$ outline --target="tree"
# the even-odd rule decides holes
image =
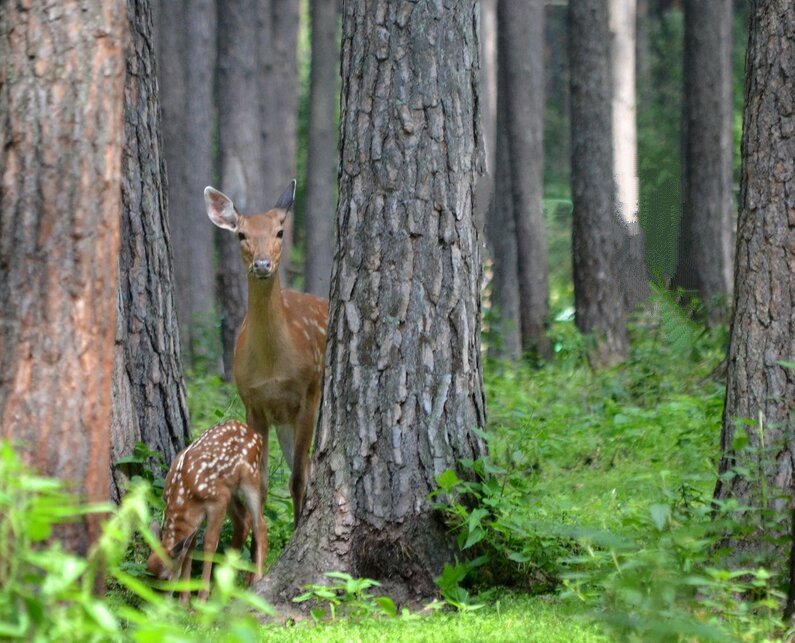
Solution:
[[[245,214],[264,210],[277,191],[267,193],[268,177],[263,172],[265,150],[257,134],[260,130],[260,100],[258,84],[257,25],[257,0],[231,0],[218,4],[218,69],[217,93],[220,165],[220,182],[222,189]],[[219,299],[222,312],[221,327],[224,371],[228,378],[231,373],[235,339],[246,310],[246,280],[239,253],[238,242],[235,236],[217,232],[216,239],[220,268],[218,272]]]
[[[612,122],[614,177],[616,189],[615,203],[619,220],[622,224],[624,237],[618,261],[619,276],[626,310],[630,311],[649,296],[643,237],[638,218],[639,194],[637,151],[636,92],[636,0],[609,0],[610,49],[612,100]]]
[[[498,173],[510,173],[510,191],[516,238],[516,275],[519,291],[519,326],[522,349],[546,357],[551,356],[551,345],[545,335],[548,313],[548,275],[546,239],[543,206],[543,123],[544,101],[543,52],[544,38],[544,4],[539,0],[503,0],[498,3],[498,93],[505,93],[505,107],[499,111],[498,127],[505,128],[504,142],[508,145],[508,155],[498,157],[508,160],[508,167],[498,167]]]
[[[623,232],[615,214],[615,187],[613,169],[608,12],[607,0],[571,0],[569,4],[569,43],[571,98],[572,181],[573,217],[572,235],[576,325],[581,331],[595,334],[596,346],[591,359],[598,365],[609,365],[622,361],[628,352],[625,313],[616,264],[619,256],[617,250],[623,242]]]
[[[259,128],[262,143],[263,167],[261,178],[263,192],[271,199],[280,193],[287,182],[296,176],[296,158],[299,75],[298,70],[298,35],[300,20],[300,3],[293,0],[256,0],[258,25],[257,42],[260,62],[257,73],[260,96],[259,107],[260,111]],[[283,284],[289,285],[288,277],[291,249],[293,242],[293,219],[290,219],[284,231],[284,249],[280,272]]]
[[[496,128],[497,114],[497,0],[481,0],[479,4],[480,20],[480,37],[481,43],[479,88],[484,145],[484,154],[486,161],[486,171],[478,180],[476,190],[476,224],[480,230],[485,230],[485,224],[493,196],[496,170],[497,132]]]
[[[111,382],[113,369],[120,224],[123,127],[124,54],[127,26],[124,4],[112,0],[63,1],[55,12],[43,4],[5,3],[0,14],[0,109],[4,123],[0,135],[0,173],[3,183],[0,199],[0,437],[16,442],[28,462],[44,474],[68,481],[83,500],[94,502],[108,499],[110,466]],[[55,534],[69,550],[84,554],[99,532],[99,519],[95,514],[84,522],[59,526]]]
[[[731,291],[732,195],[732,73],[731,50],[732,28],[732,0],[685,0],[685,8],[683,129],[682,198],[683,202],[677,267],[672,283],[698,296],[708,307],[708,317],[713,323],[721,320],[720,308],[714,305],[715,299],[726,296]]]
[[[795,228],[792,221],[795,210],[795,139],[792,128],[792,106],[795,101],[795,86],[790,82],[795,73],[795,21],[788,0],[774,0],[754,5],[751,11],[746,64],[746,97],[743,122],[740,204],[735,261],[734,311],[728,348],[726,398],[721,437],[721,458],[715,496],[717,500],[737,499],[742,505],[774,511],[774,516],[787,523],[791,513],[795,416],[793,406],[795,398],[795,279]],[[764,547],[762,525],[744,545],[758,551]],[[747,438],[748,448],[740,449],[738,437]],[[783,551],[777,551],[776,560],[784,560]]]
[[[342,48],[341,177],[338,211],[338,245],[331,287],[331,305],[324,390],[313,460],[314,469],[302,518],[287,548],[258,590],[274,600],[289,601],[306,582],[323,581],[323,572],[335,570],[381,580],[386,592],[399,600],[435,594],[434,578],[454,555],[452,539],[427,497],[439,473],[460,468],[459,459],[481,457],[486,447],[472,430],[484,426],[485,414],[481,377],[479,332],[480,259],[477,232],[473,222],[475,175],[481,168],[477,91],[478,49],[474,1],[447,6],[433,2],[405,3],[356,0],[344,3]]]
[[[151,37],[153,24],[149,0],[128,0],[129,37],[124,94],[124,143],[121,187],[122,203],[118,293],[113,297],[117,304],[115,353],[113,371],[113,416],[111,430],[111,462],[132,454],[136,442],[143,442],[153,451],[161,453],[168,464],[185,445],[190,436],[174,291],[174,269],[171,260],[163,144],[161,139],[155,54]],[[123,477],[116,471],[110,489],[115,500],[120,497]]]
[[[169,0],[161,2],[156,20],[158,65],[164,148],[168,170],[169,223],[176,284],[175,292],[183,355],[188,365],[218,356],[218,340],[211,331],[216,319],[215,304],[214,234],[204,217],[203,190],[206,185],[215,183],[212,134],[214,122],[214,76],[216,60],[216,9],[214,0]]]
[[[338,99],[338,0],[314,0],[311,4],[311,29],[312,33],[307,168],[306,231],[305,258],[305,291],[324,297],[328,297],[332,263],[333,236],[332,217],[335,204],[336,156],[335,116]]]

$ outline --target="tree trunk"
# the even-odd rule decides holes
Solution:
[[[732,0],[686,0],[685,7],[683,136],[682,191],[683,202],[677,268],[672,283],[694,294],[707,306],[707,318],[714,323],[720,322],[721,308],[715,300],[726,296],[731,289],[732,201],[732,64],[731,60],[732,16]]]
[[[544,36],[544,6],[541,0],[501,0],[498,4],[498,62],[500,69],[499,92],[505,92],[505,139],[508,144],[511,197],[516,236],[520,332],[523,351],[547,358],[551,356],[551,345],[545,334],[548,319],[548,276],[546,234],[543,209],[543,127],[544,93],[543,58]]]
[[[746,62],[746,93],[743,128],[740,205],[735,266],[734,311],[728,353],[727,388],[721,440],[721,459],[719,467],[721,475],[714,494],[718,500],[737,499],[745,506],[772,511],[776,531],[787,532],[792,500],[795,415],[795,369],[792,364],[795,353],[795,136],[792,107],[795,102],[795,18],[789,0],[772,0],[752,6]],[[764,549],[774,528],[761,523],[757,534],[746,545],[756,551]],[[736,449],[735,437],[744,432],[750,448]],[[778,562],[786,559],[784,551],[773,552]]]
[[[436,487],[435,476],[448,469],[459,469],[459,458],[478,458],[486,447],[470,429],[484,426],[485,414],[480,365],[479,325],[480,262],[478,236],[473,221],[475,175],[481,163],[478,99],[478,42],[474,1],[446,8],[441,4],[353,0],[344,5],[342,50],[341,179],[338,212],[338,247],[331,288],[332,302],[323,397],[310,485],[301,522],[279,561],[258,590],[272,600],[289,601],[306,582],[324,582],[323,572],[335,570],[380,580],[386,591],[399,601],[435,595],[434,578],[454,554],[453,541],[426,496]]]
[[[496,312],[498,323],[491,333],[489,350],[494,356],[516,361],[521,357],[521,348],[518,275],[517,260],[517,240],[511,188],[510,158],[506,120],[507,100],[504,92],[498,92],[497,102],[496,153],[496,170],[494,178],[494,188],[489,215],[485,225],[485,232],[493,259],[493,274],[491,294],[491,303]],[[505,86],[501,67],[498,73],[498,86]]]
[[[67,481],[85,502],[108,500],[114,333],[116,318],[123,131],[124,51],[127,35],[125,5],[117,0],[63,0],[56,11],[42,3],[5,3],[0,13],[0,112],[4,116],[0,137],[0,173],[3,183],[0,199],[0,437],[14,441],[27,461],[42,473]],[[59,526],[54,534],[71,551],[84,555],[99,531],[99,517],[95,514],[84,521]]]
[[[293,0],[258,0],[260,25],[258,36],[259,57],[262,62],[258,69],[261,114],[259,124],[263,148],[263,188],[272,200],[279,195],[286,184],[296,176],[296,150],[299,78],[298,69],[298,35],[300,20],[300,3]],[[295,216],[287,219],[284,231],[284,240],[280,271],[282,284],[289,285],[290,256],[294,233],[293,228]]]
[[[279,192],[267,189],[268,178],[262,174],[264,151],[257,134],[260,127],[260,96],[257,84],[258,72],[257,41],[257,0],[231,0],[218,3],[218,65],[217,94],[220,159],[220,189],[231,198],[243,214],[269,210]],[[219,265],[218,278],[219,299],[222,310],[221,324],[224,370],[227,377],[231,375],[235,340],[246,311],[246,277],[240,257],[239,242],[235,237],[217,229],[216,238]]]
[[[627,355],[628,347],[623,300],[616,263],[619,255],[617,250],[623,242],[623,232],[615,214],[615,186],[613,168],[608,11],[607,0],[571,0],[569,6],[569,40],[571,99],[573,227],[572,232],[576,324],[583,333],[594,333],[596,346],[591,359],[597,367],[622,362]]]
[[[616,188],[616,206],[619,220],[623,225],[624,238],[618,260],[619,275],[626,310],[630,311],[649,296],[643,237],[638,218],[639,192],[637,153],[636,98],[636,0],[609,0],[610,48],[612,92],[612,117],[614,173]]]
[[[168,176],[169,218],[176,285],[175,292],[183,357],[188,365],[208,364],[220,356],[220,339],[214,329],[216,321],[215,302],[214,227],[205,225],[203,194],[204,186],[215,182],[213,166],[214,82],[216,55],[216,9],[214,0],[170,0],[153,3],[155,22],[164,146]]]
[[[333,236],[333,217],[335,202],[336,172],[337,161],[335,128],[338,99],[338,72],[339,62],[338,39],[338,0],[313,0],[311,7],[312,40],[308,136],[305,262],[305,291],[328,298],[332,264]]]
[[[486,172],[477,179],[476,192],[476,224],[479,230],[484,230],[491,205],[495,185],[497,161],[497,57],[497,0],[481,0],[478,4],[480,16],[481,50],[480,54],[481,66],[479,81],[479,88],[484,145]]]
[[[161,140],[155,55],[152,45],[152,18],[149,0],[127,0],[131,42],[127,57],[124,102],[125,135],[123,172],[121,184],[122,214],[117,323],[113,381],[113,420],[111,428],[111,455],[114,462],[120,457],[130,455],[136,442],[144,442],[151,450],[162,453],[167,464],[189,440],[189,423],[179,346],[179,335],[174,294],[174,273],[170,254],[163,144]],[[124,475],[115,470],[111,492],[115,500],[119,498]]]

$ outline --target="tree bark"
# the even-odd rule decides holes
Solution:
[[[0,14],[0,174],[3,183],[0,199],[0,437],[14,441],[26,461],[44,474],[66,480],[83,500],[93,502],[108,500],[110,462],[111,388],[118,270],[123,128],[124,51],[127,34],[125,5],[118,0],[64,0],[55,8],[38,3],[5,3]],[[84,521],[58,526],[55,535],[72,551],[83,555],[99,532],[99,518],[95,513]]]
[[[516,235],[517,276],[519,291],[519,315],[522,350],[548,359],[551,355],[551,345],[545,334],[548,321],[548,277],[546,233],[543,209],[543,123],[544,101],[543,52],[544,42],[544,3],[540,0],[501,0],[498,4],[498,59],[500,78],[499,92],[505,92],[505,139],[508,145],[511,199]]]
[[[305,291],[328,298],[333,256],[333,217],[335,202],[336,172],[337,161],[335,127],[338,98],[338,68],[339,64],[338,37],[338,0],[313,0],[311,6],[312,40],[308,136],[307,177],[305,267]]]
[[[260,98],[258,85],[257,28],[257,0],[231,0],[218,4],[218,63],[217,94],[220,159],[220,189],[230,197],[243,215],[268,210],[279,194],[279,190],[269,190],[267,173],[263,177],[264,151],[257,134],[260,130]],[[221,325],[224,371],[228,378],[231,374],[235,340],[246,311],[246,278],[236,237],[216,229],[216,243],[218,250],[218,291],[222,314]]]
[[[214,78],[216,59],[216,9],[214,0],[170,0],[152,3],[155,22],[164,146],[168,174],[169,218],[176,285],[175,292],[183,357],[188,365],[204,365],[214,368],[210,363],[220,357],[220,340],[214,328],[217,319],[215,301],[214,227],[205,225],[203,194],[204,186],[215,182],[213,166]]]
[[[294,0],[257,0],[259,7],[259,20],[258,43],[260,60],[265,62],[258,67],[258,79],[260,95],[260,132],[263,143],[263,188],[272,200],[276,198],[287,183],[296,176],[296,156],[299,77],[298,72],[298,34],[300,22],[300,4]],[[294,234],[293,225],[296,215],[287,219],[284,230],[283,251],[279,270],[282,283],[289,286],[290,257]]]
[[[596,345],[591,358],[596,366],[614,365],[626,358],[628,347],[623,299],[620,288],[617,250],[623,241],[623,232],[615,214],[615,186],[613,168],[608,11],[607,0],[571,0],[569,4],[569,42],[571,98],[573,227],[572,234],[576,324],[583,333],[593,333]]]
[[[111,429],[111,461],[131,454],[136,442],[144,442],[152,450],[161,453],[167,463],[187,444],[190,435],[185,387],[183,379],[174,291],[174,273],[170,253],[163,144],[161,139],[155,54],[151,36],[153,24],[149,0],[127,0],[130,37],[124,95],[124,155],[121,186],[122,215],[116,338],[113,380],[113,419]],[[120,497],[124,474],[115,470],[111,490],[114,500]]]
[[[742,505],[772,511],[782,533],[790,529],[782,524],[790,517],[792,499],[795,415],[795,327],[795,126],[792,107],[795,101],[795,15],[788,0],[774,0],[753,3],[746,60],[746,91],[743,128],[740,203],[734,278],[734,312],[729,341],[726,399],[721,436],[721,475],[714,494],[718,500],[738,499]],[[754,540],[743,544],[760,551],[772,530],[762,523]],[[750,448],[735,449],[735,437],[744,431]],[[777,551],[775,560],[785,560],[784,551]]]
[[[614,173],[616,189],[616,206],[619,220],[622,224],[624,237],[618,261],[621,289],[626,310],[631,311],[649,295],[643,236],[638,217],[639,193],[637,154],[636,95],[636,0],[609,0],[610,48],[612,92],[612,118]]]
[[[521,356],[521,346],[517,252],[517,239],[511,187],[510,156],[507,129],[505,125],[507,105],[505,93],[498,91],[497,101],[496,154],[496,168],[491,206],[485,226],[485,232],[493,259],[493,274],[491,294],[491,302],[497,316],[497,326],[491,334],[489,350],[492,355],[516,362]],[[501,69],[498,73],[498,86],[504,85]]]
[[[726,296],[731,290],[732,200],[732,72],[731,51],[732,29],[732,0],[685,0],[684,77],[684,97],[682,127],[684,156],[682,166],[682,214],[678,248],[678,264],[672,283],[694,294],[707,306],[707,319],[715,324],[721,320],[721,308],[715,300]]]
[[[382,581],[384,590],[399,601],[434,595],[434,577],[455,553],[450,536],[427,497],[441,471],[459,468],[459,459],[481,457],[486,446],[470,429],[484,426],[485,412],[481,378],[479,334],[480,257],[477,231],[473,222],[475,175],[481,164],[478,100],[478,42],[474,1],[452,5],[356,0],[344,3],[342,49],[341,180],[338,213],[338,247],[331,289],[332,301],[323,396],[310,485],[301,522],[279,561],[257,590],[274,601],[289,601],[306,582],[324,582],[323,572],[337,570]]]

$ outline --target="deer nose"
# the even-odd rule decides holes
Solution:
[[[253,271],[256,277],[269,277],[273,271],[273,262],[269,259],[258,259],[253,262]]]

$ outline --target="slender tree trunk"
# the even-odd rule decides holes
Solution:
[[[116,343],[113,378],[113,419],[111,429],[111,461],[131,454],[136,442],[144,442],[151,450],[162,453],[167,464],[189,439],[189,423],[181,361],[167,213],[166,177],[160,127],[156,65],[151,35],[153,24],[149,0],[127,0],[131,42],[127,55],[124,99],[124,158],[121,184],[122,206],[121,241],[117,303]],[[120,498],[123,473],[115,470],[111,489],[114,499]]]
[[[116,319],[123,129],[124,50],[127,34],[125,4],[118,0],[63,0],[56,11],[42,3],[5,3],[0,11],[0,174],[3,183],[0,192],[0,438],[12,440],[29,463],[46,475],[66,480],[86,502],[108,499],[110,462],[111,388],[115,323]],[[82,522],[60,525],[54,533],[68,549],[83,555],[99,533],[99,517],[94,515]]]
[[[616,265],[623,240],[623,232],[615,214],[615,189],[613,166],[608,10],[607,0],[571,0],[569,4],[569,44],[571,87],[573,235],[573,263],[576,321],[581,332],[594,334],[596,343],[592,358],[596,365],[610,365],[621,361],[627,356],[628,346],[623,298]]]
[[[480,230],[484,230],[495,188],[497,139],[497,0],[482,0],[478,3],[480,15],[481,54],[481,68],[479,82],[480,101],[484,136],[484,151],[486,163],[486,172],[477,180],[476,193],[476,224]]]
[[[480,262],[478,236],[473,221],[475,175],[481,165],[477,92],[478,44],[474,2],[450,4],[350,0],[344,5],[342,50],[341,187],[338,211],[338,249],[331,289],[332,301],[323,398],[307,503],[296,533],[272,571],[257,589],[272,600],[289,601],[306,582],[323,582],[323,572],[335,570],[381,580],[386,591],[399,601],[434,595],[434,578],[455,553],[449,533],[427,500],[438,473],[459,467],[459,458],[478,458],[486,447],[470,429],[484,426],[485,415],[480,366],[479,325]]]
[[[509,152],[510,185],[517,246],[517,274],[519,290],[519,313],[521,342],[523,351],[546,357],[551,357],[551,345],[545,334],[548,319],[548,276],[546,234],[543,209],[543,119],[544,97],[543,56],[544,32],[544,6],[542,0],[501,0],[498,4],[498,60],[501,82],[497,91],[506,93],[505,120],[506,136]]]
[[[757,552],[766,548],[773,530],[785,532],[792,507],[793,462],[795,458],[795,369],[792,364],[795,353],[795,176],[795,136],[792,107],[795,102],[795,14],[788,0],[773,0],[753,4],[746,61],[746,96],[743,127],[740,205],[735,266],[734,312],[729,341],[726,398],[721,437],[720,474],[735,470],[735,476],[721,476],[714,493],[719,500],[738,499],[742,505],[771,511],[776,527],[759,523],[757,534],[744,544]],[[734,447],[738,433],[746,433],[749,448],[739,450]],[[785,560],[784,551],[776,550],[774,560]]]
[[[332,265],[333,235],[333,217],[335,202],[336,172],[337,161],[335,127],[339,93],[338,86],[339,49],[338,44],[338,0],[313,0],[311,6],[312,44],[311,60],[307,170],[305,269],[305,291],[324,297],[328,297]]]
[[[300,20],[300,3],[293,0],[258,0],[260,27],[258,34],[259,59],[265,63],[259,65],[258,77],[261,114],[259,124],[263,146],[263,188],[272,200],[278,196],[285,185],[296,176],[296,156],[299,77],[298,72],[298,36]],[[280,267],[280,274],[283,284],[289,285],[290,257],[294,234],[293,227],[295,216],[288,219],[285,226],[283,251]]]
[[[725,296],[731,291],[732,213],[732,66],[731,51],[732,29],[732,0],[685,0],[683,139],[682,188],[683,202],[677,268],[672,283],[697,295],[707,307],[708,320],[720,322],[721,308],[715,300]]]
[[[186,95],[185,136],[189,148],[186,163],[186,241],[189,245],[188,264],[188,284],[190,295],[189,340],[182,340],[182,345],[189,347],[191,363],[208,362],[208,368],[218,368],[220,353],[220,342],[215,329],[217,321],[215,283],[214,226],[207,226],[203,196],[204,187],[217,181],[214,166],[213,139],[215,115],[214,79],[216,62],[217,26],[216,0],[191,0],[185,26],[186,32],[185,54],[186,58]],[[183,285],[177,278],[176,287],[178,292]],[[175,252],[175,263],[179,260]]]
[[[517,260],[517,240],[511,188],[510,156],[506,120],[507,100],[504,92],[498,92],[497,102],[496,153],[496,168],[491,208],[485,226],[485,230],[493,260],[492,305],[496,310],[498,322],[491,339],[490,353],[515,362],[521,357],[521,348],[518,275]],[[505,81],[500,69],[497,85],[503,86]]]
[[[268,210],[279,192],[268,189],[267,175],[262,174],[264,151],[258,136],[260,125],[260,98],[258,85],[257,28],[257,0],[230,0],[218,4],[218,60],[217,99],[219,122],[220,178],[221,190],[230,197],[243,214],[249,214]],[[246,311],[246,280],[236,236],[217,230],[216,243],[218,250],[218,290],[222,313],[221,326],[224,368],[227,378],[231,373],[235,340]]]
[[[639,191],[637,153],[636,80],[636,0],[609,0],[611,43],[610,51],[612,91],[612,117],[614,173],[616,188],[616,206],[619,220],[622,224],[624,237],[618,260],[619,275],[626,310],[631,311],[649,295],[643,236],[638,217]]]

